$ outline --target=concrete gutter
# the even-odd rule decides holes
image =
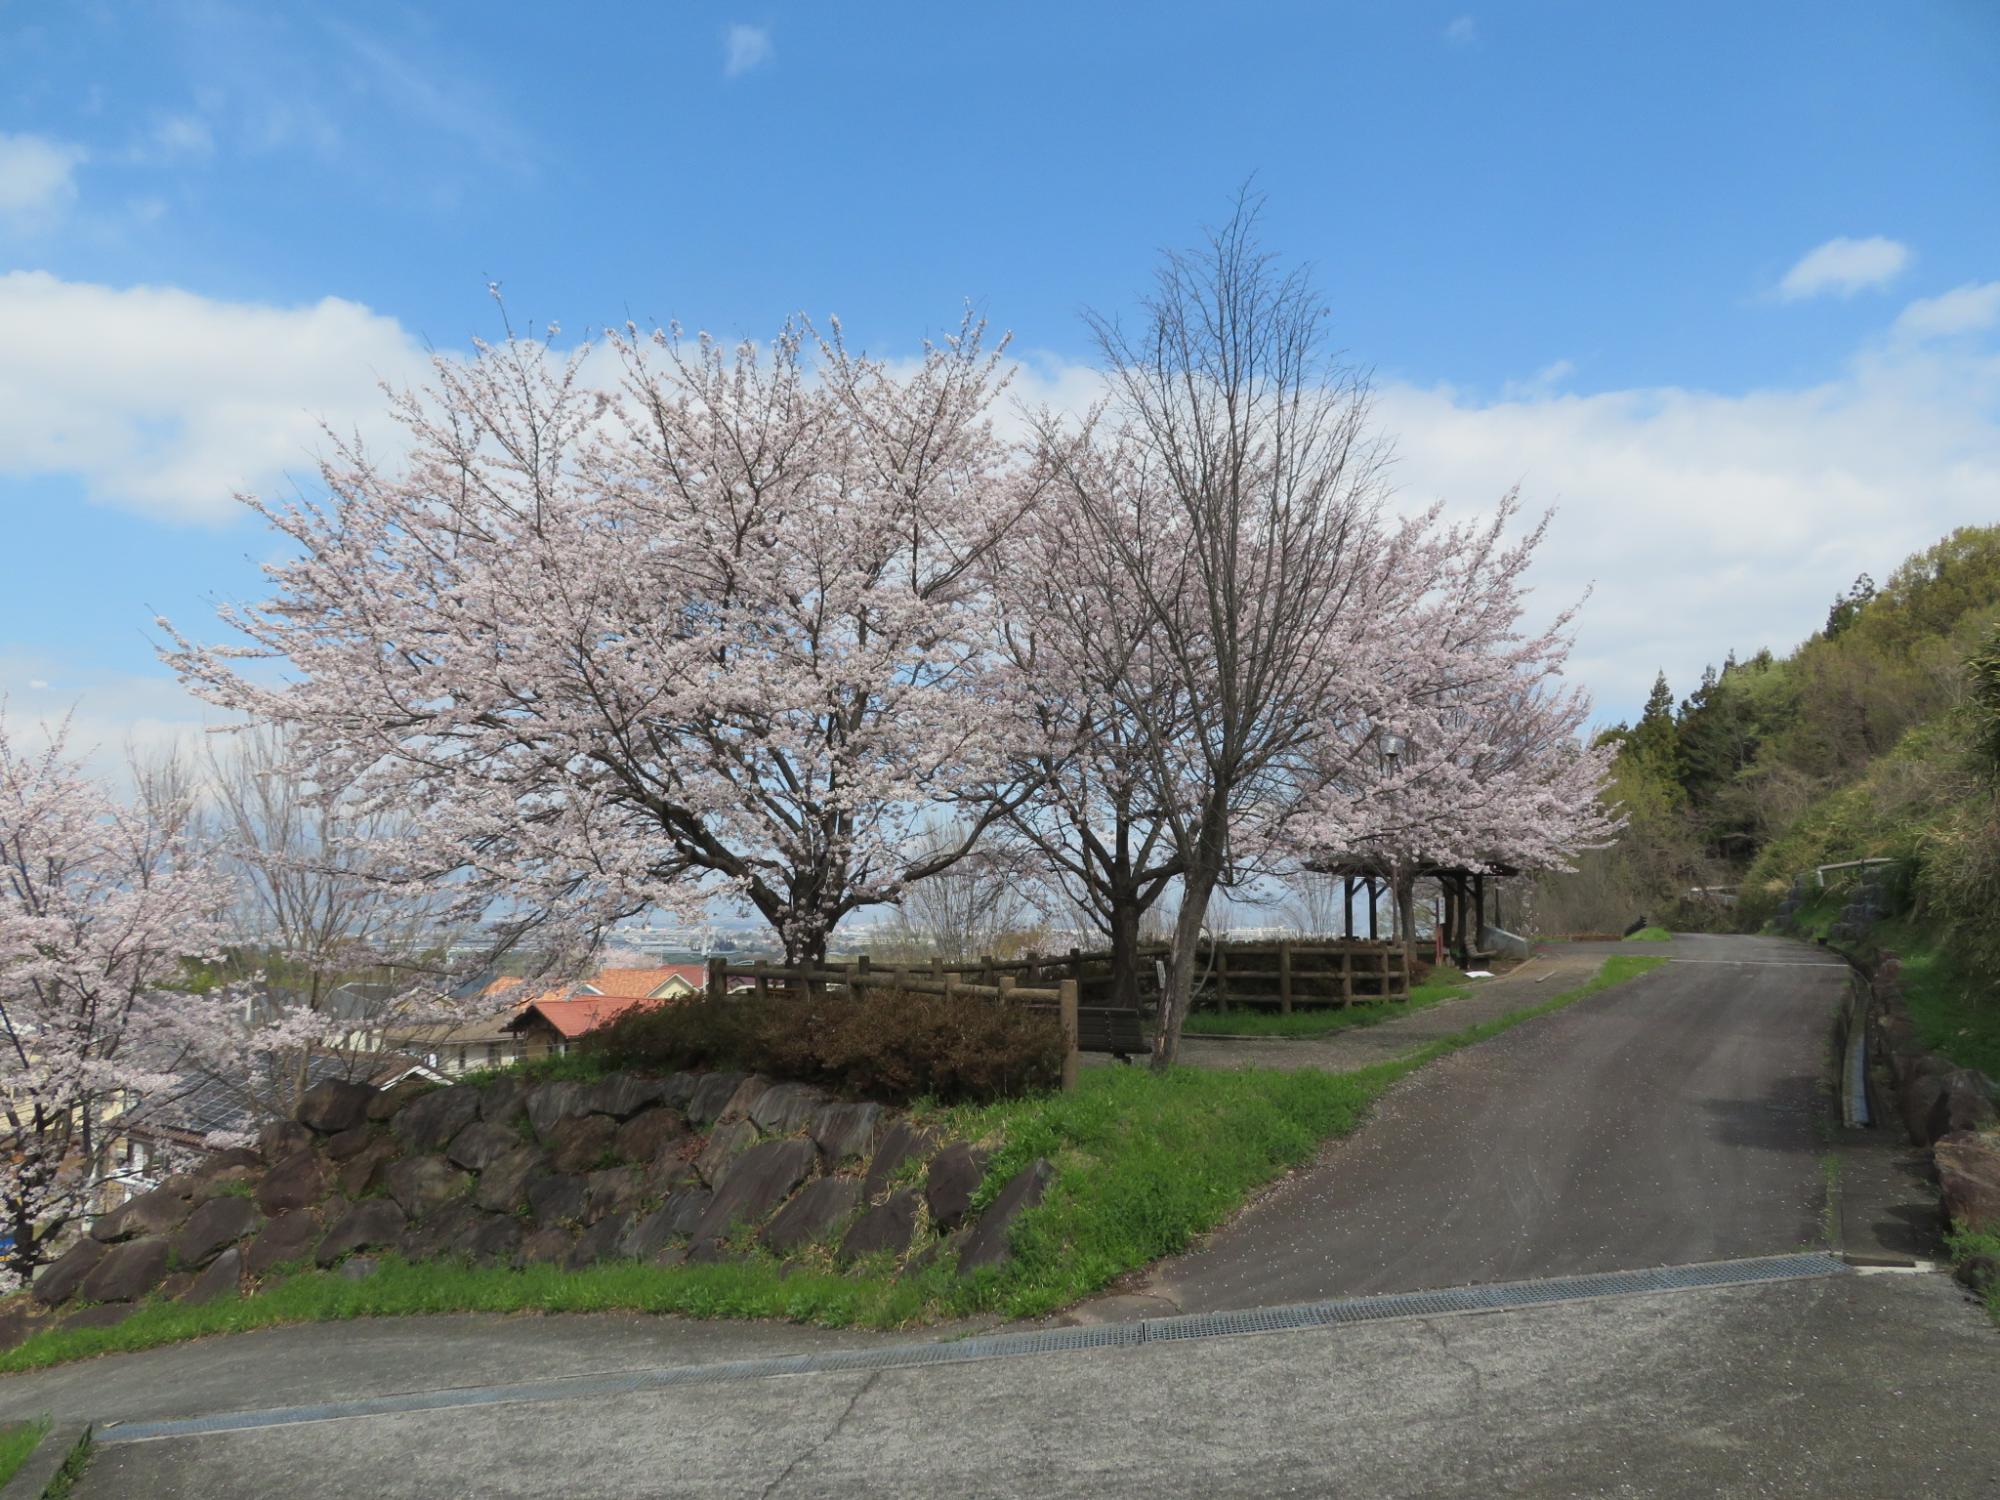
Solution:
[[[1872,1123],[1868,1100],[1867,1077],[1867,1022],[1872,993],[1868,978],[1857,966],[1851,976],[1850,995],[1841,1020],[1844,1037],[1840,1089],[1843,1125],[1849,1129],[1866,1128]]]

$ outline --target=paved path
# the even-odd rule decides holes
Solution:
[[[1284,1181],[1201,1251],[1159,1266],[1139,1291],[1186,1311],[1249,1308],[1325,1297],[1771,1254],[1825,1242],[1821,1081],[1847,970],[1817,950],[1781,939],[1700,937],[1644,947],[1673,961],[1650,974],[1426,1067],[1389,1092],[1365,1129],[1328,1147],[1315,1166]],[[1582,944],[1574,957],[1593,966],[1607,948]],[[1157,1302],[1135,1302],[1131,1311],[1158,1312]]]
[[[1855,1276],[1178,1343],[1168,1341],[942,1367],[802,1375],[509,1405],[398,1413],[100,1447],[79,1500],[318,1500],[454,1496],[530,1500],[690,1496],[730,1500],[812,1497],[1158,1496],[1531,1497],[1626,1496],[1988,1499],[2000,1491],[2000,1333],[1941,1276]]]

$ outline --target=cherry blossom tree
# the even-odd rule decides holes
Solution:
[[[196,986],[198,967],[217,958],[224,934],[215,918],[215,873],[191,838],[186,800],[122,805],[70,755],[64,729],[38,752],[17,747],[0,715],[0,1213],[12,1243],[1,1262],[12,1279],[29,1277],[57,1236],[86,1209],[109,1134],[135,1130],[168,1112],[200,1070],[242,1055],[246,1042],[237,994]]]
[[[1051,471],[1063,477],[1049,502],[1030,517],[1006,554],[1001,584],[1009,603],[1004,638],[1023,720],[1013,775],[1000,786],[1000,795],[1013,797],[1005,832],[1044,869],[1062,907],[1096,926],[1110,945],[1113,1005],[1136,1010],[1141,1002],[1139,951],[1144,921],[1182,873],[1183,863],[1149,773],[1148,736],[1180,734],[1184,727],[1176,677],[1159,659],[1159,641],[1124,555],[1138,544],[1135,513],[1106,504],[1090,526],[1079,527],[1064,491],[1106,494],[1119,471],[1144,462],[1143,457],[1114,443],[1078,442],[1052,421],[1044,423],[1043,446]],[[1108,545],[1107,527],[1124,529],[1123,545]]]
[[[1431,554],[1436,571],[1426,605],[1403,624],[1402,649],[1381,665],[1390,692],[1378,717],[1330,727],[1323,745],[1333,756],[1297,832],[1316,863],[1364,863],[1383,869],[1394,892],[1402,940],[1412,941],[1415,872],[1428,864],[1479,871],[1565,869],[1577,853],[1609,843],[1623,822],[1602,800],[1609,779],[1610,749],[1585,743],[1589,695],[1563,678],[1578,607],[1563,609],[1539,632],[1525,629],[1529,569],[1551,521],[1547,515],[1511,541],[1508,530],[1519,514],[1518,495],[1508,494],[1490,520],[1451,528]]]
[[[994,431],[988,412],[1005,382],[971,317],[907,368],[893,368],[793,322],[765,347],[628,328],[606,342],[623,375],[615,391],[585,381],[584,359],[514,335],[463,360],[437,359],[432,387],[394,399],[410,448],[392,464],[343,443],[323,467],[324,499],[252,505],[295,545],[297,556],[271,566],[272,597],[223,615],[248,643],[202,648],[176,634],[168,656],[197,694],[287,730],[300,776],[353,789],[359,806],[416,814],[397,844],[401,869],[450,890],[456,918],[500,917],[503,933],[575,955],[614,919],[649,907],[689,915],[720,893],[766,918],[792,961],[818,962],[835,923],[959,859],[1007,804],[990,798],[964,821],[965,839],[944,850],[921,843],[929,809],[995,782],[1008,741],[986,564],[1034,498],[1029,477]],[[283,682],[243,663],[246,656],[279,663]]]

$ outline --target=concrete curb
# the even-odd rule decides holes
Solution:
[[[93,1436],[90,1424],[71,1424],[51,1428],[28,1459],[0,1491],[0,1500],[40,1500],[58,1472],[80,1446],[87,1445]]]

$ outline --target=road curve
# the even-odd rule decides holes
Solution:
[[[1189,1311],[1247,1309],[1341,1295],[1409,1290],[1780,1253],[1824,1242],[1823,1126],[1832,1023],[1846,986],[1845,967],[1822,950],[1778,938],[1688,936],[1663,944],[1600,945],[1595,952],[1656,953],[1671,961],[1648,975],[1425,1067],[1385,1097],[1371,1122],[1258,1202],[1199,1251],[1157,1266],[1140,1291]]]

